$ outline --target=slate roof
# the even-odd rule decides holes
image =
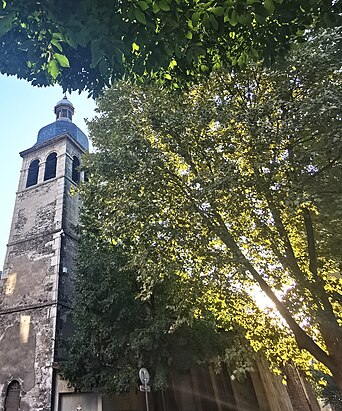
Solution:
[[[70,135],[80,146],[86,150],[90,149],[89,148],[89,144],[87,136],[72,122],[68,119],[60,119],[56,121],[41,128],[38,133],[37,140],[36,144],[40,144],[49,140],[55,137],[66,133]]]

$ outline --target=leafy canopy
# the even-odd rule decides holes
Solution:
[[[106,267],[118,264],[115,248],[121,249],[126,260],[115,269],[97,267],[101,259],[81,247],[79,256],[82,282],[76,295],[76,310],[83,313],[80,329],[91,327],[92,305],[99,299],[116,307],[115,291],[106,288],[88,305],[87,289],[94,287],[92,278],[100,271],[104,284],[122,280],[120,270],[130,270],[134,287],[124,291],[131,304],[152,304],[157,293],[161,317],[168,324],[159,335],[158,347],[162,348],[171,331],[183,323],[192,330],[196,321],[202,321],[221,334],[235,332],[247,339],[254,350],[263,353],[278,371],[291,359],[306,369],[314,358],[315,365],[331,372],[337,384],[342,385],[341,312],[342,293],[340,244],[342,239],[341,157],[342,153],[340,106],[342,89],[339,53],[341,37],[337,32],[324,32],[292,51],[283,70],[271,71],[255,65],[240,73],[217,72],[189,91],[179,94],[165,91],[155,86],[137,86],[128,81],[121,81],[108,90],[98,101],[100,115],[89,124],[95,151],[86,161],[91,180],[81,188],[85,203],[82,224],[82,239],[92,238],[94,248],[107,244]],[[90,354],[87,346],[78,347],[76,341],[72,363],[77,364]],[[254,291],[258,287],[274,304],[261,310]],[[79,381],[97,375],[88,361]],[[96,346],[96,352],[102,353],[114,334],[111,330],[106,341]],[[140,333],[150,327],[139,316],[135,325]],[[228,345],[225,354],[217,349],[217,358],[235,357]],[[108,318],[115,330],[121,320],[116,313]],[[130,330],[119,329],[128,344]],[[104,325],[104,320],[98,315],[95,326]],[[73,382],[73,374],[66,374]]]
[[[95,96],[115,79],[120,78],[126,73],[133,73],[137,78],[152,77],[177,87],[183,83],[189,83],[214,70],[225,68],[243,67],[251,61],[264,59],[271,62],[285,51],[293,41],[304,40],[304,31],[323,26],[340,26],[340,2],[332,0],[177,0],[125,0],[121,1],[99,0],[43,0],[39,2],[32,0],[1,0],[0,5],[0,72],[24,78],[33,84],[43,86],[57,82],[66,90],[88,90],[90,94]]]
[[[68,347],[68,361],[62,365],[63,375],[76,387],[85,391],[93,390],[114,394],[128,392],[135,388],[137,383],[137,370],[143,366],[153,372],[153,389],[165,388],[171,370],[186,370],[198,363],[208,361],[218,357],[228,358],[241,375],[250,367],[247,355],[248,349],[242,341],[242,335],[218,332],[214,316],[201,301],[203,291],[199,287],[198,283],[190,278],[181,277],[172,272],[162,281],[154,281],[154,285],[149,287],[148,297],[142,295],[146,291],[142,281],[129,260],[131,247],[129,242],[117,244],[102,240],[96,228],[99,224],[94,207],[94,199],[89,197],[85,201],[83,213],[81,234],[75,284],[74,319],[76,327],[75,335]],[[196,310],[201,310],[201,315],[194,315]],[[226,354],[226,346],[232,347]]]

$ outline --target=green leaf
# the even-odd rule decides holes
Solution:
[[[266,21],[264,16],[260,15],[256,13],[255,14],[255,19],[257,22],[257,23],[261,24],[265,24]]]
[[[134,43],[132,43],[132,52],[139,51],[140,48],[138,44]]]
[[[162,0],[158,2],[158,4],[161,10],[165,11],[169,11],[170,9],[170,7],[167,1],[166,0]]]
[[[55,46],[58,50],[62,52],[62,47],[59,41],[58,40],[53,38],[51,41],[51,44]]]
[[[254,6],[255,14],[257,14],[262,17],[266,17],[265,18],[269,15],[269,12],[263,5],[259,4],[255,4]]]
[[[152,6],[152,9],[155,14],[157,14],[160,10],[160,8],[158,4],[156,3],[155,2]]]
[[[240,67],[243,67],[245,65],[246,61],[246,57],[245,53],[242,53],[238,59],[238,61],[237,62]]]
[[[72,48],[76,49],[78,44],[75,38],[76,37],[71,36],[68,34],[65,35],[65,40],[67,44],[69,44]]]
[[[0,36],[1,36],[11,30],[13,26],[13,22],[15,17],[15,13],[13,12],[10,13],[4,16],[0,16]]]
[[[188,31],[186,35],[186,38],[190,40],[192,39],[193,35],[191,31]]]
[[[137,8],[134,9],[134,14],[137,21],[145,25],[146,25],[146,19],[145,15],[142,11],[141,9]]]
[[[172,80],[172,78],[170,74],[166,73],[164,76],[164,78],[168,80]]]
[[[56,79],[60,72],[60,70],[57,61],[54,59],[53,59],[49,61],[48,66],[48,73],[54,78],[52,79]]]
[[[104,58],[100,60],[99,64],[99,68],[100,72],[104,77],[107,76],[108,70],[109,70],[109,66],[107,61],[108,60]]]
[[[96,39],[91,41],[91,54],[92,58],[91,63],[92,67],[96,67],[99,62],[103,56],[103,54],[100,45],[100,41]]]
[[[275,10],[275,8],[273,0],[265,0],[264,5],[265,9],[271,14],[273,14]]]
[[[214,30],[217,31],[219,27],[218,23],[216,19],[213,14],[210,14],[209,18],[210,22],[211,25]]]
[[[172,59],[169,64],[169,67],[171,70],[176,67],[178,63],[177,62],[175,59]]]
[[[248,19],[249,15],[245,14],[240,14],[242,15],[238,15],[237,18],[238,22],[243,25],[247,23],[248,21]]]
[[[200,18],[200,14],[198,12],[194,12],[196,13],[193,13],[191,19],[194,27],[195,27],[198,25]]]
[[[141,0],[137,2],[137,3],[141,9],[142,11],[146,11],[149,7],[149,6],[145,1]]]
[[[57,32],[53,32],[55,33],[52,33],[52,37],[53,39],[62,40],[63,38],[62,34]]]
[[[220,62],[216,62],[213,66],[213,71],[216,71],[222,68],[222,64]]]
[[[182,53],[180,48],[177,44],[175,47],[175,54],[177,58],[180,58],[182,55]]]
[[[68,58],[64,55],[58,53],[54,53],[53,56],[57,61],[61,67],[70,67],[70,64]]]
[[[214,7],[209,10],[216,16],[222,16],[224,14],[225,10],[223,7]]]
[[[231,16],[229,20],[229,21],[232,26],[236,26],[238,22],[237,13],[235,9],[232,12]]]
[[[204,13],[202,20],[203,24],[206,29],[210,29],[211,27],[210,21],[208,13]]]

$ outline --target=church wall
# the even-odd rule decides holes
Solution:
[[[251,375],[252,380],[255,387],[255,391],[262,411],[270,410],[275,411],[281,411],[285,410],[293,411],[293,407],[285,385],[282,382],[282,378],[271,373],[265,361],[260,358],[255,364],[254,371]]]
[[[7,386],[12,380],[17,380],[21,385],[21,400],[20,411],[27,411],[31,410],[40,411],[50,411],[52,375],[51,364],[51,343],[53,336],[54,315],[51,308],[43,307],[43,308],[31,310],[26,310],[20,313],[13,313],[0,316],[0,327],[1,331],[0,342],[0,390],[1,394],[0,401],[0,409],[3,410]]]
[[[150,411],[294,411],[285,388],[282,384],[280,378],[273,375],[261,362],[261,369],[257,363],[253,372],[242,381],[231,378],[228,367],[223,366],[219,374],[203,365],[182,373],[178,372],[173,372],[168,388],[162,392],[153,392],[148,393]],[[111,398],[104,396],[102,400],[102,411],[145,411],[145,394],[138,391],[138,381],[137,389],[129,394]],[[276,386],[280,384],[278,392],[270,389],[269,381]],[[69,411],[67,408],[60,411]]]

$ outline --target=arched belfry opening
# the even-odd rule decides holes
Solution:
[[[29,166],[27,178],[26,183],[26,188],[30,187],[37,184],[38,180],[39,168],[40,161],[37,159],[31,162]]]
[[[7,411],[19,411],[20,407],[20,391],[21,389],[20,384],[17,380],[13,380],[8,386],[6,394],[5,405],[4,410]]]
[[[79,183],[80,179],[80,170],[79,172],[80,160],[79,161],[78,157],[75,156],[73,157],[72,170],[72,179],[75,183]]]
[[[49,154],[46,160],[44,177],[44,181],[51,179],[55,177],[56,177],[57,158],[57,154],[55,153],[56,152]]]

